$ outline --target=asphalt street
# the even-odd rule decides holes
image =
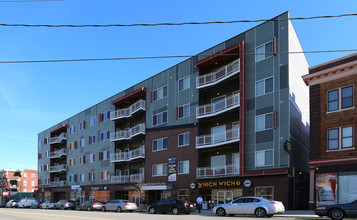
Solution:
[[[181,214],[176,216],[169,214],[150,214],[145,212],[125,213],[92,211],[58,210],[27,209],[8,209],[2,208],[0,211],[0,220],[56,220],[78,219],[101,220],[112,220],[116,219],[125,220],[135,220],[139,219],[148,220],[161,220],[174,219],[180,220],[213,219],[238,218],[241,220],[254,220],[258,218],[252,217],[241,216],[231,217],[220,217],[210,214],[198,214],[194,213],[189,215]],[[307,219],[317,219],[313,218],[304,216],[282,216],[278,217],[273,217],[269,220],[274,220]]]

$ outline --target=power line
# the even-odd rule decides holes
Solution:
[[[168,26],[191,25],[195,25],[218,24],[223,24],[240,23],[244,23],[272,21],[276,21],[299,20],[309,20],[316,19],[337,18],[344,17],[357,16],[357,14],[343,14],[339,15],[329,15],[321,16],[305,17],[301,17],[281,19],[268,19],[246,20],[224,21],[219,21],[197,22],[193,22],[171,23],[153,23],[123,24],[102,24],[104,25],[99,24],[95,25],[95,24],[82,25],[64,24],[57,25],[43,24],[0,24],[0,26],[13,27],[49,27],[53,28],[68,27],[76,28],[89,27],[127,27],[144,26],[148,27],[149,26]]]
[[[197,55],[174,55],[172,56],[159,56],[137,57],[128,57],[106,58],[89,58],[69,59],[65,59],[43,60],[29,60],[7,61],[0,61],[0,64],[9,64],[30,63],[46,63],[69,62],[80,62],[103,61],[110,61],[129,60],[133,60],[156,59],[179,58],[187,58],[196,56]],[[303,54],[322,53],[347,52],[356,52],[357,50],[357,49],[343,49],[339,50],[328,50],[306,51],[284,52],[278,52],[275,54],[300,54],[305,53]],[[246,53],[244,54],[229,54],[219,55],[222,56],[255,55],[264,55],[268,54],[271,55],[274,53]],[[205,57],[213,55],[211,54],[201,54],[197,56],[199,56]]]
[[[13,0],[15,1],[7,0],[8,1],[4,0],[0,0],[0,3],[17,3],[32,2],[43,2],[58,1],[65,1],[63,0]]]

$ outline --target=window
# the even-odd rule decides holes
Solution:
[[[69,149],[72,150],[76,149],[76,144],[77,146],[76,141],[72,142],[71,141]]]
[[[346,126],[348,127],[344,127],[329,129],[328,132],[328,150],[337,150],[349,148],[353,148],[353,126]]]
[[[94,135],[90,136],[89,137],[89,144],[91,144],[95,143],[96,139],[96,136]]]
[[[101,174],[101,180],[106,180],[110,179],[110,175],[109,171],[102,171]]]
[[[189,200],[189,189],[179,189],[178,192],[178,199],[183,200]]]
[[[353,86],[349,86],[349,87],[340,88],[338,89],[332,90],[328,92],[328,112],[335,111],[339,110],[353,107]]]
[[[24,173],[24,177],[27,177],[27,173]]]
[[[70,166],[74,166],[75,164],[75,158],[71,158],[73,159],[70,159],[70,163],[69,164]]]
[[[80,179],[79,181],[82,182],[84,181],[84,174],[81,174],[79,175]]]
[[[273,128],[273,113],[269,113],[267,114],[256,116],[256,131],[260,131],[269,129]]]
[[[31,186],[35,186],[35,181],[31,181]]]
[[[75,126],[71,126],[70,129],[70,134],[76,133],[75,132]]]
[[[188,75],[187,77],[180,79],[178,83],[179,83],[178,86],[179,87],[178,91],[180,91],[190,88],[190,78]]]
[[[273,91],[273,77],[269,77],[271,78],[264,79],[256,82],[256,96],[260,96],[271,92]]]
[[[266,186],[268,187],[255,187],[255,196],[257,197],[261,197],[269,200],[273,200],[274,198],[274,187],[270,186]]]
[[[84,147],[85,146],[85,142],[83,137],[81,140],[80,138],[80,147]]]
[[[49,184],[49,178],[45,178],[45,180],[44,178],[45,182],[44,180],[45,184]]]
[[[110,138],[110,131],[105,131],[101,133],[101,141],[106,140]]]
[[[166,111],[164,112],[163,112],[153,115],[153,126],[156,126],[167,122],[167,111]]]
[[[101,159],[105,160],[109,160],[109,156],[110,156],[109,150],[105,151],[104,150],[102,154],[103,156],[102,155],[103,158]]]
[[[93,162],[95,162],[95,154],[90,154],[90,160],[91,164]]]
[[[80,164],[85,164],[86,163],[85,158],[85,156],[80,156]]]
[[[186,161],[179,161],[178,164],[178,174],[189,174],[189,162],[188,160]]]
[[[163,150],[168,148],[168,138],[163,138],[159,139],[153,140],[152,145],[152,151],[156,151]]]
[[[167,96],[167,86],[163,86],[165,87],[158,88],[158,89],[153,91],[153,101],[159,100]]]
[[[89,175],[89,179],[90,181],[94,181],[95,179],[95,173],[94,172],[90,172]]]
[[[256,167],[268,166],[272,166],[273,164],[273,150],[263,150],[259,151],[256,151],[255,160]]]
[[[179,120],[181,118],[188,117],[190,114],[190,105],[188,104],[181,106],[178,108],[178,116]]]
[[[94,126],[96,123],[96,116],[92,116],[94,117],[91,117],[90,122],[90,126]]]
[[[166,176],[167,174],[167,165],[166,163],[164,164],[156,164],[152,166],[152,176]]]
[[[256,57],[256,62],[258,62],[267,58],[273,56],[273,45],[272,41],[270,42],[269,42],[260,46],[256,47],[256,54],[255,59]]]
[[[187,133],[179,134],[178,137],[178,145],[179,147],[184,146],[185,146],[189,145],[190,139],[190,134],[188,131]]]
[[[23,185],[26,186],[27,186],[27,181],[23,181]]]
[[[82,121],[80,124],[80,130],[84,130],[85,128],[85,121]]]
[[[35,178],[33,177],[36,177],[35,173],[33,173],[32,172],[31,177]]]

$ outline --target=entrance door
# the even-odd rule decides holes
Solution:
[[[226,191],[217,191],[217,204],[221,204],[231,202],[233,199],[233,191],[228,191],[224,190]]]
[[[232,162],[233,167],[232,168],[233,174],[235,174],[239,175],[239,171],[240,159],[240,154],[238,153],[233,153],[232,157],[234,158],[232,158],[233,164]]]
[[[131,198],[131,202],[136,203],[138,208],[140,208],[140,194],[133,194]]]
[[[161,195],[161,200],[163,200],[171,198],[171,193],[169,192],[162,192]]]

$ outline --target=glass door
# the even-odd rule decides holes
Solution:
[[[232,168],[233,174],[239,174],[240,157],[240,154],[239,153],[235,153],[232,155],[233,159],[232,157],[233,164],[232,162],[233,170]]]
[[[211,100],[212,108],[212,113],[215,113],[222,110],[226,107],[226,103],[225,96],[224,96],[214,99]]]
[[[212,142],[215,143],[224,142],[226,138],[226,126],[224,125],[220,126],[219,126],[211,128]]]
[[[230,202],[233,200],[233,191],[229,191],[223,190],[225,191],[217,191],[217,204],[222,204]]]

